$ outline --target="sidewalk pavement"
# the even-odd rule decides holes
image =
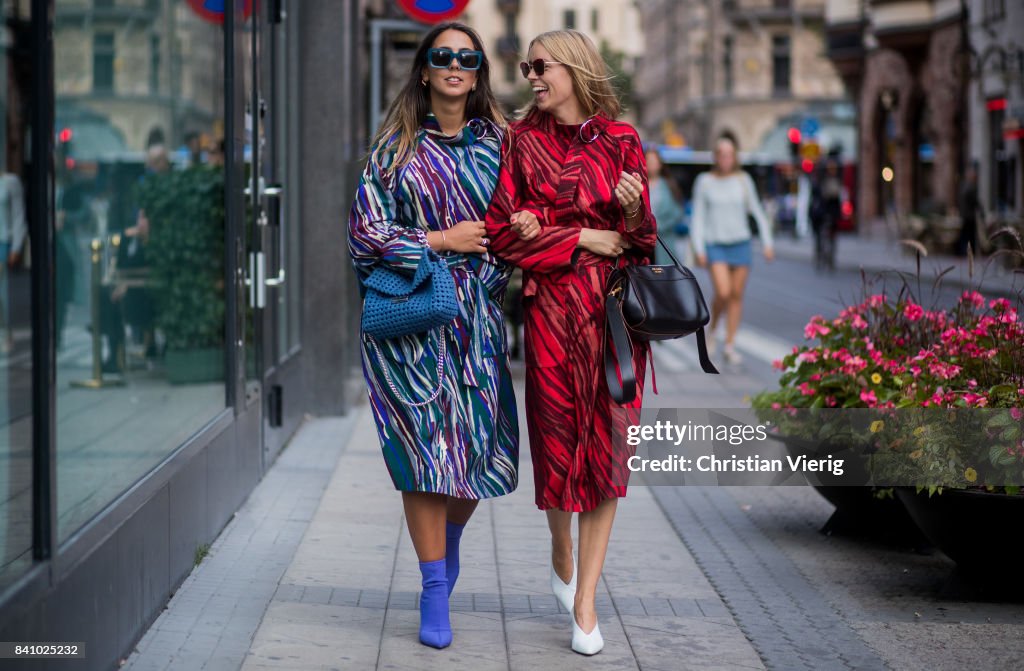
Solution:
[[[493,669],[637,669],[671,671],[683,669],[763,669],[760,659],[658,505],[650,489],[637,487],[620,504],[598,597],[599,619],[607,647],[597,657],[585,658],[570,651],[571,619],[557,604],[549,588],[550,545],[545,516],[533,504],[532,469],[526,444],[521,455],[520,486],[514,494],[480,504],[462,540],[462,571],[452,601],[453,645],[439,652],[418,643],[419,570],[402,515],[401,500],[387,476],[369,409],[364,406],[350,420],[324,419],[307,422],[211,549],[210,555],[188,577],[124,666],[127,670],[186,669],[435,669],[478,671]],[[329,483],[322,482],[325,463],[336,459]],[[322,495],[312,515],[308,503]]]
[[[457,671],[579,669],[682,671],[689,669],[796,669],[1014,669],[1024,657],[1024,610],[1015,604],[991,603],[950,578],[954,565],[941,554],[923,555],[858,539],[822,536],[817,531],[833,510],[811,487],[632,487],[619,506],[598,598],[598,615],[607,646],[599,655],[585,659],[569,649],[571,622],[549,591],[549,544],[545,516],[534,507],[531,464],[524,425],[519,488],[514,494],[481,504],[462,538],[462,572],[451,603],[454,644],[441,652],[418,644],[418,567],[404,523],[400,497],[393,489],[381,458],[371,415],[365,405],[348,417],[308,420],[136,647],[123,668],[133,671],[450,669]],[[655,350],[661,394],[645,397],[647,408],[744,408],[743,395],[764,385],[745,364],[723,366],[722,376],[702,375],[688,340],[665,342]],[[516,364],[518,398],[522,399],[522,367]]]
[[[852,234],[839,234],[836,243],[836,267],[843,270],[858,270],[862,268],[867,272],[899,271],[913,275],[916,271],[916,256],[913,249],[887,233],[878,225],[868,225],[863,231]],[[988,293],[1003,295],[1010,292],[1024,290],[1024,275],[1005,268],[1002,257],[975,257],[973,275],[967,258],[941,254],[930,254],[921,258],[921,277],[928,283],[947,268],[954,268],[944,276],[943,282],[956,286],[980,288]],[[774,240],[776,254],[781,257],[814,263],[814,239],[811,235],[801,238],[779,233]]]

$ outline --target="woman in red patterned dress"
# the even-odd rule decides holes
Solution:
[[[621,110],[607,68],[592,41],[581,33],[569,30],[544,33],[530,42],[528,61],[520,65],[535,94],[522,119],[512,125],[503,148],[499,179],[486,219],[491,252],[523,269],[526,364],[526,408],[538,508],[546,511],[552,538],[552,590],[573,617],[572,650],[593,655],[603,647],[594,604],[617,503],[626,491],[622,433],[613,447],[613,423],[620,426],[627,414],[638,415],[641,394],[628,406],[620,406],[611,399],[603,371],[606,280],[615,265],[644,262],[652,253],[656,235],[647,195],[647,178],[641,142],[633,127],[615,120]],[[647,346],[638,342],[634,356],[638,387],[642,389]],[[578,576],[571,534],[572,512],[579,512]]]

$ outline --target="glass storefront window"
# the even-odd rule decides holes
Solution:
[[[34,213],[29,211],[29,182],[32,167],[29,152],[31,64],[29,54],[30,26],[29,3],[3,3],[0,8],[4,23],[0,30],[0,47],[3,57],[0,67],[0,146],[0,470],[0,590],[24,574],[32,562],[32,347],[29,223]]]
[[[225,408],[224,167],[223,27],[202,19],[187,3],[170,0],[119,0],[99,4],[90,0],[56,0],[54,37],[55,81],[55,224],[56,228],[57,450],[58,541],[63,541]]]

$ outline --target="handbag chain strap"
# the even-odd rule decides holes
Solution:
[[[436,369],[438,380],[438,386],[426,400],[419,402],[414,402],[406,398],[399,390],[391,378],[388,365],[384,359],[375,338],[368,336],[371,345],[375,353],[388,386],[395,397],[412,407],[422,407],[434,401],[438,396],[443,388],[444,376],[444,368],[447,350],[447,326],[441,326],[440,331],[440,342],[438,350],[438,361]]]

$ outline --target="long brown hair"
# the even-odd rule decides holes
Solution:
[[[573,85],[573,91],[587,118],[599,112],[608,118],[614,120],[621,114],[621,104],[612,84],[613,76],[593,41],[585,34],[579,31],[566,29],[551,31],[540,34],[531,41],[530,48],[537,44],[543,47],[555,60],[568,68]],[[532,101],[518,113],[524,117],[534,110],[536,103]]]
[[[395,158],[392,168],[399,168],[410,162],[414,155],[418,130],[430,111],[430,87],[421,85],[422,70],[428,67],[427,53],[439,35],[448,30],[456,30],[468,35],[475,48],[484,54],[480,68],[476,71],[477,75],[476,89],[468,94],[465,113],[466,119],[481,118],[488,119],[502,127],[506,127],[506,121],[493,94],[489,79],[489,61],[480,38],[472,28],[459,22],[446,22],[438,25],[425,35],[416,52],[407,82],[392,103],[386,117],[373,142],[376,149],[370,159],[379,162],[382,151],[389,151],[394,148]]]

